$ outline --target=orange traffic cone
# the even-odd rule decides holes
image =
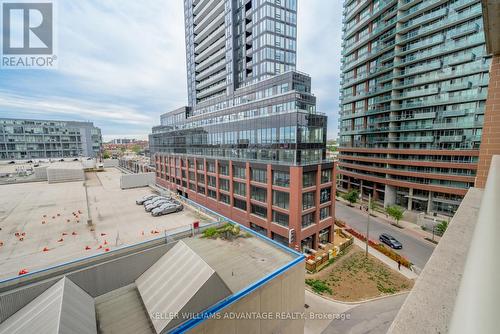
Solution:
[[[105,251],[105,252],[109,252],[110,250],[110,248],[106,248]]]
[[[104,241],[104,245],[107,245],[108,244],[106,240]]]
[[[87,247],[86,245],[85,250],[90,250],[92,248],[88,246]]]
[[[104,247],[101,245],[96,249],[102,249]]]
[[[19,271],[18,275],[24,275],[28,273],[28,270],[27,269],[23,269]]]

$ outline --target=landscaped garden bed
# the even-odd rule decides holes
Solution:
[[[355,245],[346,250],[346,253],[321,271],[314,274],[306,274],[306,284],[310,289],[319,294],[327,296],[340,301],[355,302],[409,290],[413,287],[414,281],[389,268],[383,263],[374,257],[370,255],[366,258],[363,250]]]

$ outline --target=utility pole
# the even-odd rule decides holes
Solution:
[[[367,209],[368,215],[367,225],[366,238],[366,244],[365,257],[368,257],[369,237],[370,216],[371,200],[371,194],[369,194],[368,207],[368,211]]]

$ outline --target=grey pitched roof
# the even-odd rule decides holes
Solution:
[[[197,254],[182,241],[180,241],[148,270],[136,280],[137,287],[155,329],[157,333],[163,333],[190,318],[181,316],[184,313],[196,313],[202,311],[230,295],[231,291],[215,271]],[[178,318],[170,317],[174,314],[179,314]]]
[[[64,334],[68,333],[91,334],[97,334],[95,315],[94,299],[83,290],[67,278],[63,278],[10,317],[0,325],[0,334]]]

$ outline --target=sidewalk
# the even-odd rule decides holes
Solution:
[[[416,273],[405,267],[401,265],[401,270],[398,270],[398,263],[393,260],[375,249],[371,247],[368,248],[368,253],[376,258],[381,261],[395,271],[400,273],[404,276],[409,279],[415,279],[419,276]],[[366,247],[366,243],[354,237],[354,244],[355,244],[363,249]]]
[[[424,238],[432,239],[432,233],[427,231],[422,230],[422,228],[417,224],[401,220],[399,223],[399,225],[404,228],[399,229],[404,233],[411,235],[417,238],[423,239],[431,244],[436,245]],[[389,217],[389,218],[383,213],[377,211],[373,211],[370,213],[383,223],[391,224],[395,224],[394,220]],[[354,210],[358,210],[360,205],[366,205],[366,203],[355,203],[352,208]],[[342,198],[337,198],[339,202],[349,206],[349,203]],[[440,237],[435,234],[434,239],[436,242],[440,242]]]

